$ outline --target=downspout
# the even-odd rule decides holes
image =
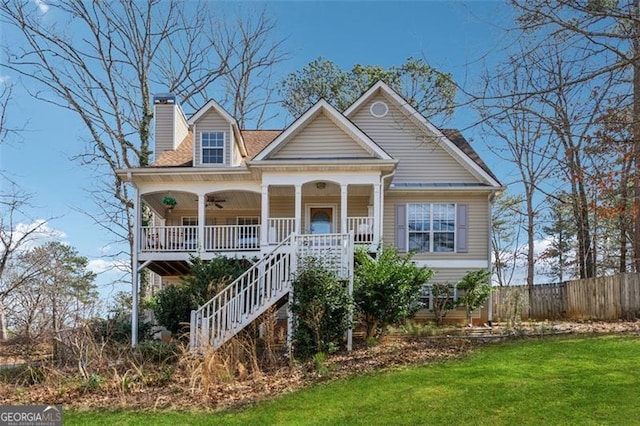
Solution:
[[[383,238],[384,224],[384,205],[385,183],[385,179],[390,178],[394,176],[396,171],[394,170],[390,173],[381,177],[380,200],[381,205],[380,206],[380,218],[379,229],[380,241],[378,241],[378,250],[380,250],[382,246],[381,242],[382,242]]]
[[[493,268],[492,257],[492,207],[496,192],[495,189],[489,193],[488,200],[488,241],[487,245],[488,251],[487,268],[490,273],[489,283],[492,287]],[[488,311],[488,323],[489,327],[492,327],[493,319],[493,291],[491,291],[489,296]]]

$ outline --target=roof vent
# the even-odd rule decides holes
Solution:
[[[168,93],[161,93],[163,94],[158,94],[154,96],[154,104],[175,104],[175,95]]]
[[[374,117],[379,118],[385,117],[387,114],[389,109],[386,103],[381,101],[375,101],[370,107],[370,112]]]

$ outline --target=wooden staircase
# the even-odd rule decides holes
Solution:
[[[291,235],[267,254],[243,274],[208,302],[191,312],[190,331],[190,347],[192,351],[205,347],[209,347],[215,350],[251,323],[272,306],[281,305],[289,297],[292,290],[291,281],[296,274],[298,262],[311,256],[320,261],[328,268],[336,273],[340,279],[349,280],[349,291],[352,291],[354,237],[353,233],[345,234]]]

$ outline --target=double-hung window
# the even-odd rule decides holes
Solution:
[[[224,132],[201,132],[202,156],[202,164],[224,164],[224,156],[225,134]]]
[[[456,212],[455,204],[445,204],[417,203],[415,204],[408,204],[408,250],[415,250],[419,252],[455,252]]]

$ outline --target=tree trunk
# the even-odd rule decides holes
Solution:
[[[4,303],[1,299],[0,302],[0,342],[5,341],[8,339],[8,335],[6,325],[6,318],[4,308]]]
[[[634,226],[633,233],[633,247],[634,259],[633,264],[636,272],[640,272],[640,19],[634,19],[634,35],[632,44],[634,61],[633,62],[633,124],[632,128],[633,144],[633,159],[635,163],[633,183],[633,192],[634,196],[633,207]],[[634,17],[640,16],[640,0],[634,0]]]

